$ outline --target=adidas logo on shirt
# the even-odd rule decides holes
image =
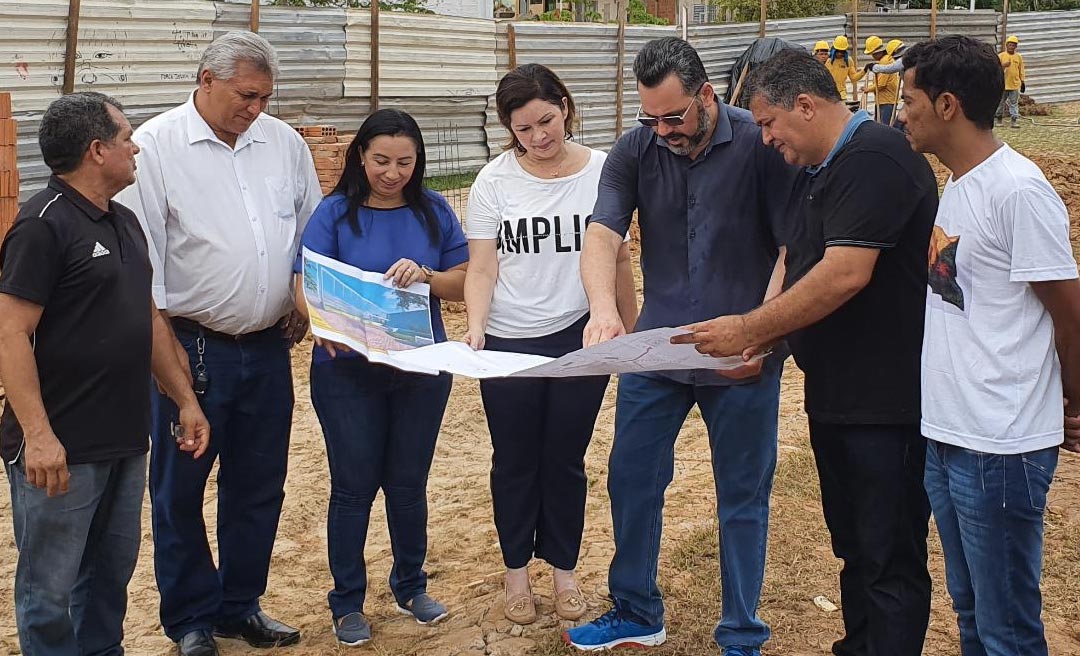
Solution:
[[[92,258],[96,258],[108,255],[110,254],[110,251],[99,242],[96,242],[94,249],[92,253]]]

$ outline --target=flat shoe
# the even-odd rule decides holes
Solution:
[[[580,591],[576,587],[556,592],[554,601],[556,613],[565,620],[578,620],[586,613],[587,607],[584,599]]]
[[[504,614],[507,619],[517,624],[522,625],[531,624],[536,620],[537,616],[535,604],[531,591],[519,594],[511,598],[507,596],[504,610]]]

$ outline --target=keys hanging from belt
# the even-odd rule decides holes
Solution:
[[[194,393],[200,396],[205,395],[210,383],[210,377],[206,369],[204,357],[206,341],[201,329],[196,340],[197,361],[194,370],[193,383],[192,385]]]

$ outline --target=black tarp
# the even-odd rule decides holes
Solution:
[[[764,62],[778,52],[784,49],[793,49],[806,50],[802,46],[776,37],[769,37],[756,39],[737,59],[731,69],[729,85],[723,99],[724,103],[729,104],[745,68],[748,75],[756,64]],[[748,99],[741,93],[735,105],[747,109]]]

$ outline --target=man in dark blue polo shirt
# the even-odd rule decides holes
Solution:
[[[938,203],[936,180],[925,157],[912,151],[901,133],[871,120],[867,112],[849,113],[827,71],[807,53],[788,50],[760,65],[749,77],[746,89],[754,117],[762,127],[763,137],[792,163],[806,167],[806,189],[801,193],[805,219],[790,226],[785,291],[758,309],[692,325],[685,341],[698,344],[698,350],[715,355],[748,354],[786,336],[805,379],[805,406],[809,419],[809,435],[819,474],[823,511],[835,555],[845,561],[840,580],[845,636],[832,645],[835,656],[920,656],[929,618],[931,583],[927,568],[928,499],[922,484],[927,445],[920,432],[920,369],[927,280],[927,251]]]
[[[761,304],[770,289],[779,291],[784,214],[796,171],[762,143],[760,132],[747,111],[724,106],[718,99],[697,53],[682,39],[666,38],[647,43],[633,62],[642,104],[637,117],[643,125],[622,136],[610,153],[600,183],[598,199],[586,236],[581,261],[582,275],[590,303],[591,318],[585,332],[586,345],[616,337],[623,331],[615,304],[615,263],[619,247],[637,209],[641,233],[644,302],[637,330],[684,325],[723,313],[745,312]],[[608,582],[616,608],[592,623],[569,631],[564,639],[583,650],[624,644],[657,645],[665,641],[664,607],[656,580],[664,493],[673,476],[675,439],[692,406],[698,405],[709,432],[718,502],[723,614],[714,636],[726,656],[756,655],[770,630],[756,614],[764,572],[769,500],[776,458],[778,400],[781,354],[727,377],[705,370],[619,377],[614,445],[610,456],[609,483],[616,547]]]
[[[109,199],[134,181],[136,145],[131,141],[132,130],[116,101],[95,92],[67,95],[53,102],[42,117],[39,140],[44,160],[54,173],[46,188],[24,204],[0,251],[0,373],[9,399],[0,421],[0,445],[10,486],[14,533],[19,554],[15,577],[15,615],[22,653],[48,656],[121,653],[127,586],[135,566],[141,540],[140,524],[150,423],[150,401],[146,386],[151,375],[182,408],[175,434],[180,449],[200,456],[209,443],[209,428],[170,340],[172,335],[151,301],[151,267],[147,244],[133,212]]]

